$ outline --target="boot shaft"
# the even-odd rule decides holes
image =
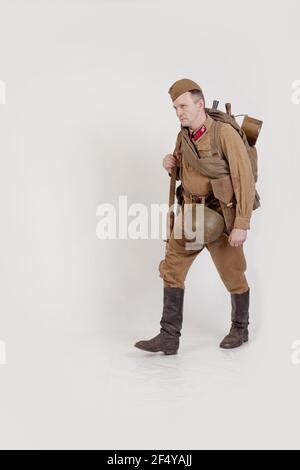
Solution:
[[[232,307],[231,316],[232,324],[238,327],[244,327],[248,326],[249,322],[249,307],[250,287],[247,291],[241,294],[231,294],[231,303]]]
[[[164,287],[164,293],[163,310],[162,317],[160,322],[161,328],[161,332],[165,332],[173,336],[181,336],[181,332],[183,320],[183,309],[184,293],[184,289],[180,288],[176,288]]]

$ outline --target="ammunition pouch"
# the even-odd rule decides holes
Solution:
[[[216,199],[218,199],[223,215],[226,227],[228,233],[230,233],[233,228],[236,214],[236,201],[230,175],[227,175],[223,177],[216,179],[212,179],[211,182],[213,193]]]

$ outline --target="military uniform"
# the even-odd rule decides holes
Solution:
[[[167,354],[177,354],[183,319],[183,303],[186,277],[190,267],[197,256],[206,247],[223,282],[231,297],[231,330],[219,346],[228,349],[240,346],[248,340],[249,308],[249,298],[250,290],[245,274],[247,266],[242,246],[232,247],[227,239],[233,228],[248,230],[256,196],[255,181],[245,145],[237,131],[228,123],[218,122],[219,140],[217,148],[213,143],[216,127],[214,120],[206,112],[206,120],[200,128],[191,133],[187,128],[182,128],[178,135],[174,153],[177,157],[177,179],[181,181],[183,189],[183,204],[176,219],[174,227],[166,246],[165,258],[159,263],[159,272],[164,282],[164,294],[160,333],[152,339],[139,341],[134,345],[140,349],[151,352],[163,352]],[[176,232],[183,225],[185,204],[202,201],[203,196],[207,207],[223,215],[225,222],[223,233],[212,241],[204,244],[199,248],[187,249],[184,231],[181,238],[176,237]],[[174,83],[169,90],[173,102],[183,93],[194,90],[202,91],[198,84],[188,79],[183,79]]]
[[[159,267],[160,275],[164,280],[164,287],[184,287],[184,282],[189,269],[197,255],[206,247],[227,290],[232,293],[244,293],[249,287],[245,276],[246,262],[242,246],[232,247],[228,241],[228,233],[224,232],[216,241],[204,245],[200,250],[185,250],[186,238],[176,239],[173,231],[167,246],[165,259],[161,261]],[[221,141],[222,155],[215,156],[215,158],[226,158],[229,163],[232,184],[236,200],[235,211],[235,217],[233,228],[249,229],[255,194],[255,183],[246,149],[238,133],[228,124],[221,123]],[[192,197],[187,193],[209,197],[208,207],[222,213],[219,201],[212,195],[212,187],[210,179],[200,173],[192,167],[178,154],[181,165],[179,174],[184,190],[184,203],[192,203]],[[210,136],[213,120],[209,115],[202,127],[189,136],[194,142],[200,158],[211,157],[212,153]],[[177,225],[182,223],[182,208],[176,220]]]

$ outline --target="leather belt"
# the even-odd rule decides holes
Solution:
[[[213,192],[212,191],[208,193],[205,195],[201,195],[194,193],[192,193],[184,189],[183,191],[183,195],[185,196],[193,202],[196,203],[202,203],[210,199],[213,194]]]

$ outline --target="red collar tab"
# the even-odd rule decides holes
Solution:
[[[199,130],[192,134],[192,139],[194,140],[198,140],[207,130],[206,126],[203,125]]]

